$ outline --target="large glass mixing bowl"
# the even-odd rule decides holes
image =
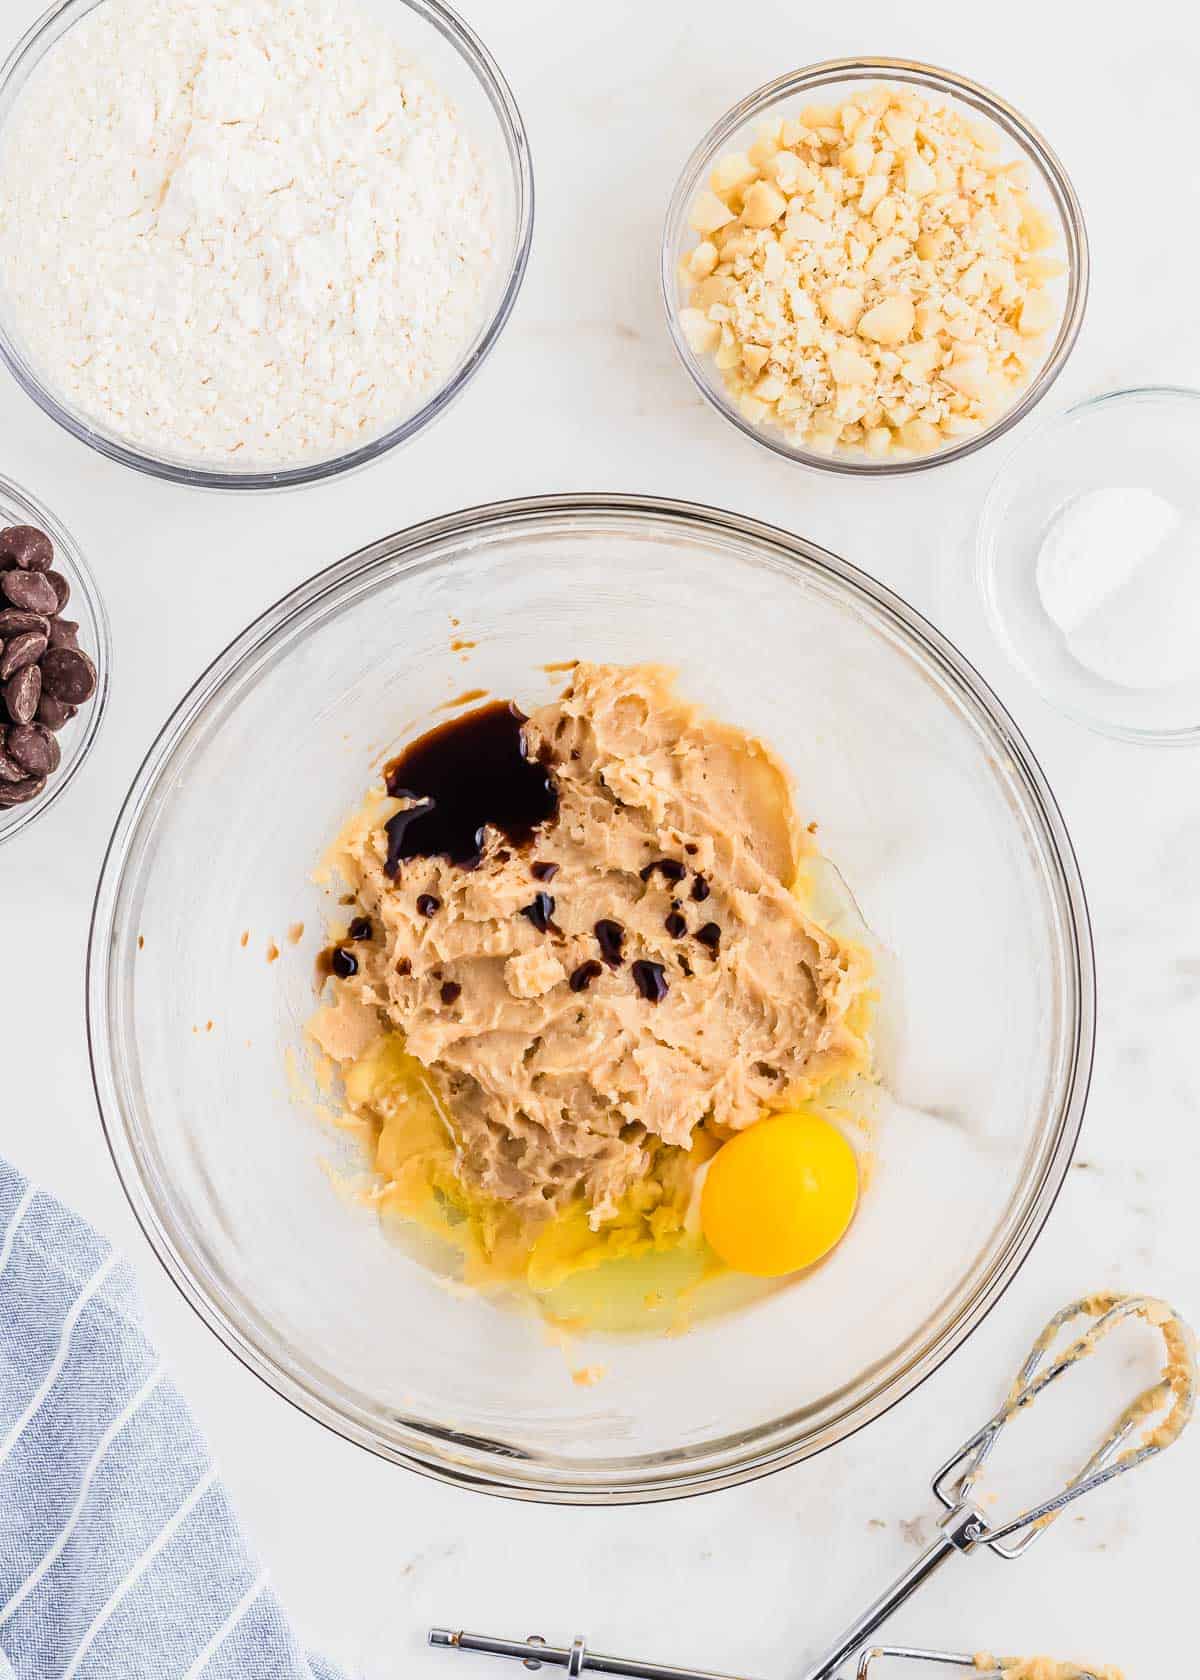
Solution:
[[[390,537],[322,572],[254,623],[197,682],[153,746],[119,817],[98,890],[90,952],[89,1023],[97,1092],[118,1171],[150,1241],[188,1300],[238,1358],[311,1416],[381,1455],[445,1479],[522,1497],[597,1502],[669,1497],[727,1485],[801,1459],[848,1435],[909,1391],[971,1333],[1028,1253],[1062,1183],[1082,1117],[1094,1035],[1093,969],[1085,899],[1064,823],[1029,748],[979,676],[933,628],[872,578],[798,537],[701,506],[622,497],[549,497],[474,509]],[[606,1368],[596,1386],[576,1386],[540,1323],[444,1285],[398,1248],[372,1214],[328,1181],[349,1145],[295,1093],[287,1065],[302,1057],[324,898],[309,873],[387,755],[470,689],[536,704],[563,681],[545,666],[578,657],[609,661],[667,660],[679,667],[683,691],[770,740],[794,770],[800,804],[885,949],[890,1032],[873,1176],[850,1236],[827,1262],[790,1287],[679,1337],[581,1340],[569,1362]]]

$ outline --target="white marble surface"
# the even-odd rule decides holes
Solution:
[[[930,1531],[926,1470],[986,1411],[1029,1336],[1057,1304],[1094,1285],[1150,1286],[1200,1315],[1197,1244],[1200,982],[1200,783],[1195,752],[1158,753],[1105,742],[1059,719],[1001,662],[960,590],[973,514],[997,463],[992,454],[902,483],[872,487],[803,474],[740,438],[704,407],[673,358],[658,310],[656,267],[659,221],[677,168],[707,123],[748,89],[791,65],[854,52],[890,52],[949,65],[993,85],[1043,126],[1073,171],[1089,220],[1096,266],[1092,308],[1076,356],[1050,402],[1156,377],[1200,384],[1190,259],[1200,254],[1193,118],[1200,46],[1192,8],[1157,0],[1085,8],[1018,0],[998,9],[938,0],[904,10],[881,0],[826,11],[783,0],[565,6],[552,0],[472,0],[467,9],[507,71],[528,121],[540,192],[532,269],[507,335],[466,398],[433,434],[346,484],[267,501],[193,495],[131,475],[90,455],[0,381],[0,468],[54,506],[91,553],[114,621],[116,680],[107,724],[87,770],[47,819],[0,853],[0,1042],[3,1046],[0,1145],[25,1170],[84,1210],[134,1256],[162,1339],[278,1585],[312,1643],[372,1676],[447,1675],[455,1660],[421,1651],[429,1621],[562,1636],[583,1628],[603,1647],[761,1674],[787,1675]],[[310,572],[391,528],[487,498],[563,489],[642,491],[707,500],[796,528],[876,573],[960,637],[1031,736],[1076,839],[1094,913],[1101,994],[1099,1057],[1080,1157],[1035,1256],[977,1336],[920,1392],[838,1451],[760,1484],[694,1501],[639,1509],[579,1511],[517,1506],[445,1489],[376,1461],[293,1412],[230,1359],[175,1295],[132,1223],[105,1152],[89,1083],[82,1014],[83,955],[92,890],[109,824],[153,731],[202,666],[251,616]],[[1200,1462],[1200,1440],[1098,1497],[1019,1566],[980,1557],[943,1576],[896,1626],[919,1642],[1055,1651],[1122,1663],[1139,1680],[1169,1673],[1200,1566],[1200,1541],[1185,1495]],[[36,0],[3,0],[3,46],[40,10]]]

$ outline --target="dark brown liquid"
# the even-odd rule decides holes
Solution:
[[[545,766],[526,758],[522,730],[525,717],[511,704],[498,701],[455,718],[422,736],[386,767],[385,778],[389,794],[422,802],[392,818],[386,826],[389,843],[386,871],[393,876],[404,859],[420,856],[442,856],[468,869],[479,863],[487,826],[498,829],[516,846],[528,844],[537,828],[557,814],[558,794]]]

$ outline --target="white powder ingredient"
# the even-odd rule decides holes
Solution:
[[[1062,631],[1071,654],[1092,673],[1126,689],[1148,690],[1174,685],[1200,675],[1200,521],[1183,519],[1170,502],[1144,487],[1112,487],[1084,493],[1068,501],[1049,526],[1037,559],[1037,584],[1044,608]]]
[[[1051,619],[1066,633],[1072,632],[1112,593],[1131,576],[1180,522],[1173,507],[1159,495],[1143,487],[1112,487],[1074,495],[1056,514],[1041,544],[1037,564],[1037,583],[1043,604]]]
[[[448,102],[381,27],[343,0],[106,0],[53,46],[19,97],[0,158],[0,278],[5,316],[40,376],[66,404],[128,443],[177,459],[238,469],[299,464],[343,453],[394,427],[441,387],[482,323],[496,256],[489,175]]]

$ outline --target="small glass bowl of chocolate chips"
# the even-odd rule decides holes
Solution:
[[[104,610],[77,544],[59,522],[24,490],[0,476],[0,843],[11,838],[49,807],[66,788],[84,760],[97,734],[107,696],[110,639]]]

